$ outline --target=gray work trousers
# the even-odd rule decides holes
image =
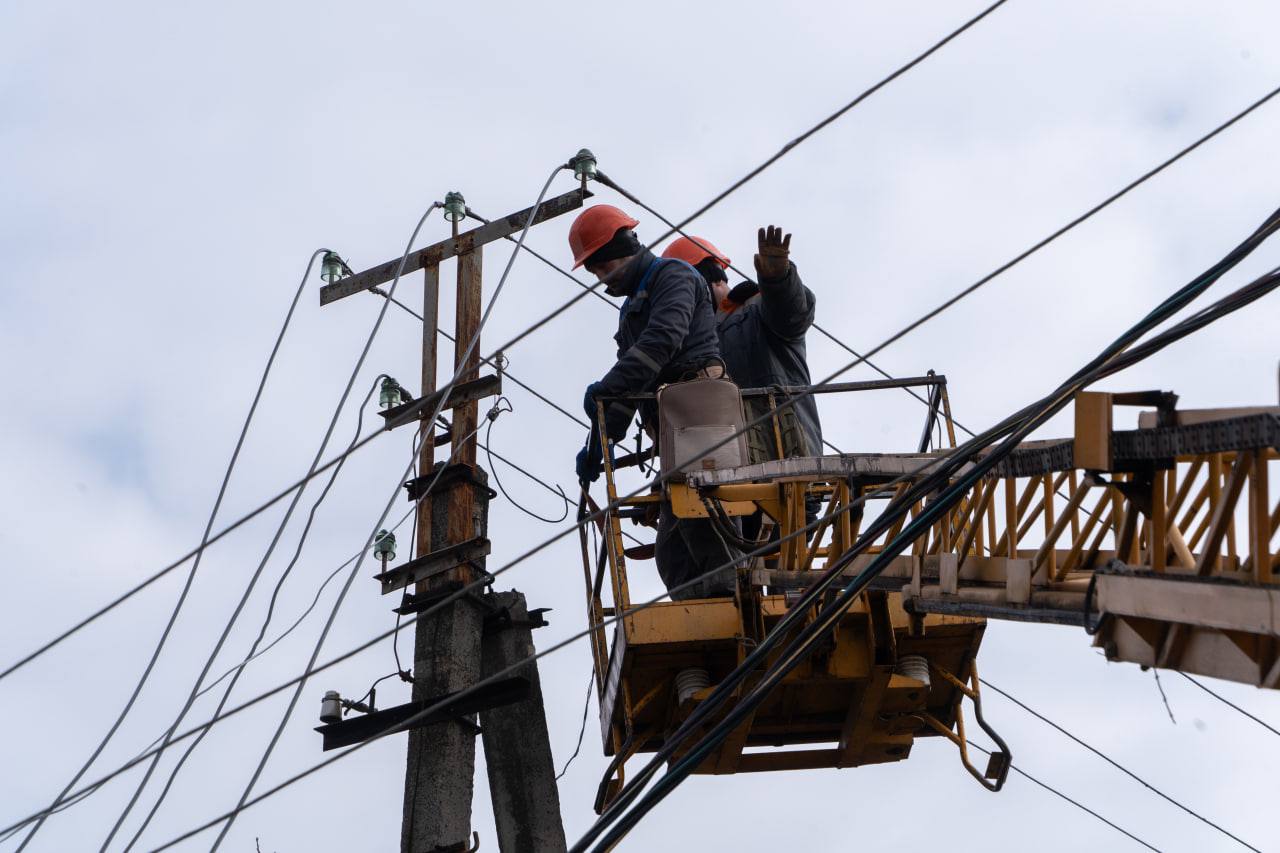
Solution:
[[[732,564],[742,557],[739,550],[722,539],[709,520],[677,518],[668,504],[663,503],[659,518],[656,541],[655,556],[658,572],[668,591],[723,565],[727,567],[683,589],[674,590],[671,595],[672,600],[725,597],[734,595],[735,570]]]

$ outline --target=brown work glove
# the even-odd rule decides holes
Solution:
[[[759,279],[769,279],[774,280],[784,278],[789,270],[789,246],[792,234],[784,235],[781,228],[771,225],[758,230],[758,253],[754,257],[755,268]]]

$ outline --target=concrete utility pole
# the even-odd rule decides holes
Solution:
[[[467,346],[478,334],[482,312],[482,251],[485,244],[520,232],[532,212],[527,209],[460,234],[455,220],[452,238],[409,254],[404,271],[424,270],[422,375],[420,399],[384,412],[389,427],[415,422],[424,435],[419,456],[419,476],[408,485],[410,498],[416,500],[416,558],[379,576],[384,594],[414,586],[396,612],[415,615],[485,576],[489,490],[485,473],[476,466],[478,399],[500,393],[500,377],[480,377],[481,351],[478,338],[467,354]],[[471,807],[474,784],[475,736],[482,734],[501,853],[566,850],[536,661],[513,674],[460,700],[457,713],[435,714],[409,730],[401,842],[401,853],[440,853],[472,850]],[[531,616],[522,593],[481,593],[477,587],[418,620],[415,631],[412,703],[323,726],[327,749],[355,742],[412,717],[415,712],[533,655],[532,628],[542,624],[540,610]],[[439,263],[457,257],[454,370],[461,373],[441,408],[452,411],[449,458],[436,462],[437,424],[426,422],[441,398],[437,391],[437,346],[439,306]],[[392,278],[398,262],[389,262],[332,283],[321,289],[321,305],[374,287]],[[546,201],[532,214],[535,223],[580,207],[589,194],[584,187]]]

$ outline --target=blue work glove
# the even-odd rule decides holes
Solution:
[[[585,391],[583,403],[583,408],[589,422],[594,426],[597,418],[596,397],[603,394],[605,390],[602,382],[597,381],[588,385]]]
[[[575,467],[579,482],[585,485],[594,482],[599,479],[603,469],[603,465],[598,441],[590,441],[577,454]]]

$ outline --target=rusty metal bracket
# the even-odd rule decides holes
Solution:
[[[515,676],[467,689],[443,694],[314,728],[324,736],[323,749],[326,751],[363,742],[384,735],[456,720],[483,711],[515,703],[528,698],[532,686],[528,678]],[[422,711],[439,704],[446,706],[424,715]]]
[[[549,622],[545,619],[544,614],[553,608],[540,608],[529,610],[527,619],[512,619],[511,614],[511,608],[506,605],[485,616],[483,626],[484,633],[492,634],[511,629],[527,628],[531,630],[548,626]]]
[[[497,498],[497,492],[492,489],[478,476],[474,467],[463,463],[450,463],[440,462],[429,473],[410,479],[403,484],[410,502],[420,500],[428,494],[428,490],[438,492],[446,490],[458,483],[468,483],[486,492],[490,500]]]
[[[403,259],[402,277],[422,268],[439,264],[446,259],[474,251],[477,247],[514,234],[524,228],[533,208],[527,208],[410,253]],[[393,280],[402,264],[402,258],[398,258],[331,283],[320,288],[320,304],[325,305]],[[593,194],[581,187],[544,201],[538,208],[533,218],[533,224],[537,224],[580,207]]]
[[[470,540],[429,553],[375,576],[380,581],[384,595],[444,573],[463,565],[470,565],[478,571],[483,571],[481,560],[490,553],[491,545],[487,538],[477,537]]]
[[[501,374],[490,374],[471,380],[457,383],[419,398],[388,409],[378,413],[384,420],[384,430],[391,430],[410,423],[421,421],[438,407],[442,410],[450,409],[491,396],[500,395],[502,390]]]

